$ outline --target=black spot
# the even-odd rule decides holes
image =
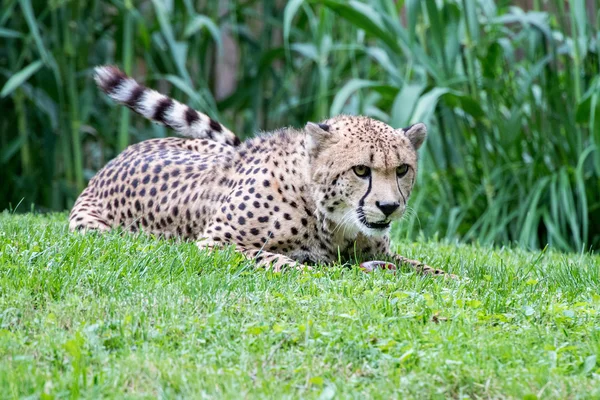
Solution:
[[[216,121],[211,118],[210,117],[209,124],[210,128],[216,132],[218,132],[218,133],[222,132],[222,125]]]
[[[298,229],[294,227],[291,228],[291,232],[293,235],[297,235],[298,233]]]
[[[165,121],[166,113],[174,104],[172,98],[163,98],[157,103],[152,119],[165,125],[169,124]]]
[[[250,231],[251,234],[257,236],[255,235],[259,235],[260,232],[259,231],[257,228],[252,228]]]
[[[284,219],[289,220],[290,220],[293,218],[289,215],[291,214],[285,213],[283,215]]]
[[[102,90],[108,93],[112,93],[118,86],[120,86],[123,81],[126,77],[118,68],[114,67],[109,67],[111,76],[107,81],[102,81],[101,86]]]
[[[238,219],[238,223],[241,225],[245,225],[246,220],[245,219],[244,217],[240,216]]]
[[[268,216],[261,216],[263,217],[258,217],[258,221],[262,223],[268,222],[269,218]]]
[[[199,120],[198,112],[190,107],[188,106],[185,113],[185,119],[188,126],[190,126],[195,122]]]
[[[130,108],[134,109],[140,100],[146,89],[147,88],[142,85],[137,85],[132,91],[130,97],[126,100],[125,104]]]

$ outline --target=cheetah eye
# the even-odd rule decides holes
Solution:
[[[398,178],[402,178],[408,172],[408,168],[409,168],[407,164],[402,164],[401,166],[397,167],[396,171],[397,175]]]
[[[363,178],[365,178],[369,176],[371,171],[369,167],[362,165],[357,165],[359,166],[355,166],[352,168],[355,174],[360,177]]]

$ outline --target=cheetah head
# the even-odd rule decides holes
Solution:
[[[368,236],[381,236],[388,233],[391,222],[402,217],[415,180],[417,169],[417,151],[423,143],[426,136],[425,124],[419,123],[404,129],[395,129],[382,122],[366,117],[341,116],[327,120],[320,124],[308,123],[305,129],[308,135],[310,159],[310,173],[318,209],[327,218],[335,223],[344,231],[346,236],[355,236],[360,232]]]

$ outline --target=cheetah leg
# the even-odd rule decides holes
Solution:
[[[96,231],[103,232],[111,230],[111,223],[101,216],[101,212],[97,204],[94,194],[88,186],[81,194],[78,198],[69,216],[69,229],[72,231],[80,231],[84,232],[89,231]]]
[[[240,252],[247,258],[255,261],[257,267],[269,270],[271,269],[275,272],[280,272],[287,267],[291,267],[300,270],[311,270],[311,267],[301,264],[294,260],[286,256],[258,249],[250,249],[240,246],[235,246],[236,251]],[[196,243],[199,248],[212,250],[222,248],[230,244],[217,242],[210,240],[203,240]]]
[[[286,256],[258,249],[250,249],[238,247],[238,250],[244,254],[247,258],[255,260],[257,267],[261,267],[268,270],[271,269],[275,272],[280,272],[288,267],[294,268],[298,270],[312,270],[311,267],[300,263]]]
[[[409,259],[393,252],[390,248],[390,242],[389,237],[372,238],[359,235],[355,244],[355,249],[363,260],[375,260],[380,256],[394,261],[395,263],[407,265],[413,268],[419,273],[424,274],[448,276],[456,279],[456,275],[447,274],[445,271],[431,267],[420,261]],[[351,259],[354,254],[350,254]]]
[[[408,265],[415,269],[417,272],[428,275],[441,275],[453,278],[457,278],[455,275],[446,273],[444,270],[434,268],[425,264],[425,263],[415,260],[409,259],[400,255],[396,254],[388,254],[398,263]]]
[[[109,224],[102,219],[98,217],[91,215],[86,215],[77,218],[83,218],[79,221],[73,220],[69,223],[71,231],[78,231],[83,233],[91,231],[96,231],[102,233],[110,230],[111,228]]]

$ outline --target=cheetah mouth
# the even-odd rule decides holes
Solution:
[[[386,229],[390,227],[391,221],[385,221],[385,220],[377,222],[368,222],[364,214],[361,209],[358,214],[359,214],[359,218],[360,222],[368,228],[378,230],[382,230]]]
[[[389,228],[391,223],[389,222],[377,222],[371,223],[365,220],[366,221],[362,221],[364,225],[371,229],[382,230]]]

